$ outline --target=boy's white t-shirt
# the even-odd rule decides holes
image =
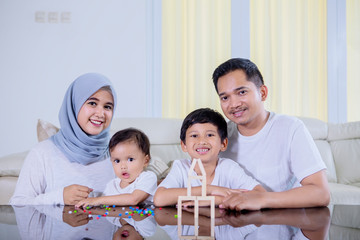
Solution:
[[[246,173],[254,178],[261,183],[263,187],[269,191],[283,191],[300,186],[300,182],[306,177],[321,170],[327,169],[312,138],[302,121],[297,118],[278,114],[271,112],[268,120],[264,127],[256,134],[252,136],[244,136],[240,134],[235,123],[230,121],[228,124],[229,142],[227,150],[221,153],[221,156],[229,158],[239,163]]]
[[[215,175],[211,185],[220,186],[229,188],[234,189],[245,189],[252,190],[255,186],[259,184],[255,179],[246,175],[244,171],[238,164],[233,161],[229,159],[223,158],[219,158],[218,163],[215,169]],[[159,187],[170,188],[187,188],[188,174],[191,164],[191,160],[187,159],[183,159],[181,160],[175,160],[172,165],[171,169],[169,173],[164,180],[160,183]],[[196,179],[191,182],[192,187],[201,186],[201,181],[198,179]],[[194,176],[198,176],[194,170],[192,173]]]
[[[107,183],[103,195],[107,196],[114,195],[129,193],[132,193],[135,189],[141,190],[149,194],[150,196],[144,201],[151,201],[153,200],[153,196],[156,190],[157,186],[157,179],[156,174],[150,171],[144,171],[140,173],[140,174],[135,180],[135,181],[124,188],[121,188],[120,185],[121,180],[120,178],[116,178]]]
[[[241,227],[233,227],[229,225],[225,225],[215,226],[214,229],[214,235],[216,240],[225,240],[242,239],[246,239],[249,234],[257,229],[256,225],[250,224],[252,225],[248,225]],[[168,237],[172,239],[172,240],[185,239],[185,238],[193,235],[195,240],[195,229],[194,225],[182,225],[181,228],[181,234],[184,238],[180,238],[178,234],[178,225],[166,225],[162,226],[158,226],[167,233]],[[201,236],[198,238],[203,237],[204,240],[208,236]],[[208,239],[211,239],[210,235]]]

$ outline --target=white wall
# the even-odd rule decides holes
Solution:
[[[146,0],[129,1],[125,0],[64,0],[60,1],[38,0],[0,0],[0,96],[2,105],[0,116],[0,156],[30,149],[37,142],[36,131],[37,118],[40,118],[58,125],[58,112],[65,92],[70,83],[78,76],[87,72],[99,72],[109,77],[115,86],[118,97],[118,105],[114,117],[136,117],[153,116],[154,106],[149,105],[154,103],[154,76],[153,72],[149,77],[149,68],[153,66],[154,51],[152,43],[155,37],[150,34],[154,27],[152,21],[153,6]]]

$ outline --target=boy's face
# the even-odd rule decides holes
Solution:
[[[149,156],[144,154],[139,148],[135,142],[131,141],[126,141],[128,142],[123,142],[118,144],[114,147],[110,153],[111,157],[111,160],[116,176],[121,179],[121,187],[123,188],[127,186],[133,182],[140,174],[143,170],[148,164],[150,159]]]
[[[113,101],[113,97],[111,93],[105,90],[99,90],[88,98],[79,111],[77,118],[78,123],[82,130],[86,133],[90,135],[96,135],[101,133],[105,128],[109,127],[113,114],[113,109],[114,105]]]
[[[188,153],[192,159],[201,159],[203,163],[209,163],[213,161],[217,162],[218,158],[219,151],[225,151],[227,146],[227,139],[221,142],[221,138],[218,132],[218,128],[214,125],[210,123],[197,123],[187,128],[185,139],[185,143],[181,141],[181,146],[183,151]]]

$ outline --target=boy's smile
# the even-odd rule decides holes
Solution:
[[[196,123],[187,129],[185,138],[185,142],[181,142],[181,146],[183,150],[189,154],[192,159],[196,158],[200,158],[204,164],[209,163],[217,163],[218,157],[219,152],[225,150],[227,145],[227,139],[222,142],[216,126],[210,123]]]
[[[211,149],[208,148],[200,147],[195,150],[200,154],[205,154]]]

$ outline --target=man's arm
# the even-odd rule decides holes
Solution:
[[[308,207],[327,206],[330,201],[330,196],[328,182],[324,170],[322,170],[304,178],[301,182],[302,186],[282,192],[263,192],[253,191],[232,193],[224,198],[223,203],[219,205],[222,208],[227,208],[240,211],[244,209],[251,210],[258,210],[264,208],[299,208]]]

